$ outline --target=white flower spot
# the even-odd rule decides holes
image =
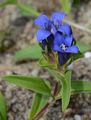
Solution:
[[[64,51],[68,48],[67,47],[66,45],[62,43],[60,46],[63,51]]]

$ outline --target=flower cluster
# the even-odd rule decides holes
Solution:
[[[40,26],[40,29],[37,30],[37,36],[36,34],[38,42],[42,43],[42,48],[45,49],[46,45],[49,51],[53,51],[58,53],[58,60],[60,65],[64,65],[68,60],[69,59],[71,54],[76,53],[80,52],[79,51],[78,47],[75,45],[74,44],[74,40],[71,27],[69,24],[65,23],[62,22],[64,18],[67,15],[63,12],[55,12],[52,14],[52,18],[51,20],[45,15],[41,15],[36,18],[34,22],[34,24]]]

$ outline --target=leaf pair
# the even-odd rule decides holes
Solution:
[[[55,78],[55,79],[61,83],[61,89],[57,97],[55,98],[59,97],[58,98],[60,97],[62,100],[62,111],[66,111],[65,110],[67,107],[69,103],[70,99],[70,97],[72,94],[79,93],[83,92],[84,94],[86,92],[91,93],[91,82],[89,81],[74,80],[71,80],[71,71],[68,71],[64,74],[63,75],[60,71],[53,69],[52,70],[52,66],[50,69],[50,64],[48,68],[48,64],[46,65],[47,64],[43,64],[47,62],[42,62],[42,58],[40,63],[42,65],[40,66],[46,67],[49,71]]]
[[[55,79],[59,81],[61,83],[61,87],[62,87],[60,92],[59,95],[62,100],[62,111],[66,111],[65,110],[67,107],[69,103],[71,94],[71,71],[66,72],[65,75],[64,75],[59,72],[54,70],[50,70],[52,74],[53,76],[54,74]]]
[[[35,92],[35,96],[33,100],[32,108],[31,109],[31,114],[29,115],[29,119],[31,120],[32,117],[36,117],[36,114],[37,116],[39,112],[47,103],[50,96],[51,98],[51,91],[50,89],[52,88],[49,88],[49,83],[50,85],[49,81],[46,85],[46,83],[42,83],[41,85],[43,84],[46,86],[42,89],[40,86],[40,84],[38,81],[36,87],[35,86],[36,82],[34,81],[38,80],[39,80],[39,78],[35,80],[35,76],[33,80],[33,77],[23,76],[16,76],[10,75],[12,76],[5,76],[2,78],[8,81],[8,82],[13,83],[19,86],[32,90]],[[71,94],[77,93],[81,93],[81,92],[85,93],[86,92],[91,93],[91,82],[89,81],[75,80],[71,80],[71,73],[69,70],[65,75],[65,77],[60,73],[54,70],[51,70],[51,73],[56,76],[54,77],[61,82],[62,88],[59,94],[60,98],[62,98],[62,109],[64,112],[67,107],[68,106]],[[33,83],[30,82],[32,81]]]
[[[55,78],[57,80],[61,83],[61,88],[62,86],[61,91],[60,93],[59,93],[62,99],[62,111],[64,111],[67,107],[68,106],[71,94],[71,71],[67,71],[65,74],[65,75],[60,72],[56,69],[54,69],[51,67],[50,66],[51,64],[46,63],[48,62],[43,62],[47,60],[43,59],[41,59],[39,63],[40,63],[40,65],[47,68],[52,74]]]
[[[47,104],[50,94],[51,96],[51,92],[50,83],[48,81],[44,81],[42,78],[29,76],[23,76],[15,75],[12,75],[8,76],[4,76],[3,79],[6,80],[11,83],[18,85],[18,86],[26,88],[32,90],[34,93],[35,91],[35,96],[34,96],[32,105],[30,114],[29,115],[29,120],[32,120],[33,117],[36,117],[36,114],[39,118],[41,114],[42,115],[45,109],[44,109],[41,111],[42,108],[45,107],[46,103]]]

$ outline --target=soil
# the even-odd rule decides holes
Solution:
[[[35,34],[36,28],[33,24],[33,21],[35,18],[28,16],[24,16],[17,10],[16,6],[12,5],[12,6],[9,5],[4,8],[0,10],[0,44],[0,75],[6,74],[7,75],[14,74],[25,75],[29,75],[40,76],[46,79],[51,80],[53,79],[46,70],[39,67],[35,61],[33,61],[29,60],[29,61],[16,64],[13,60],[14,53],[18,50],[25,47],[29,44],[35,43],[36,42],[35,38]],[[6,100],[7,108],[7,114],[8,120],[27,120],[28,112],[31,107],[32,97],[33,94],[32,91],[24,89],[15,85],[10,84],[5,81],[1,80],[0,83],[0,90],[4,96]],[[91,120],[91,94],[79,94],[72,96],[71,99],[69,106],[65,112],[63,113],[61,110],[61,100],[55,101],[57,102],[53,104],[48,111],[47,115],[44,116],[44,120]],[[72,8],[72,12],[71,13],[68,17],[68,19],[77,23],[83,26],[91,28],[91,1],[89,0],[85,0],[76,8]],[[91,57],[85,58],[85,57],[81,59],[76,61],[73,65],[72,70],[73,72],[72,79],[75,80],[79,79],[84,80],[91,80]],[[22,0],[20,1],[27,4],[31,4],[40,12],[50,15],[52,12],[61,10],[62,8],[59,3],[58,0],[50,0],[52,1],[44,0],[30,0],[32,1],[26,0]],[[76,39],[83,42],[87,44],[91,44],[91,35],[86,32],[76,29],[78,28],[73,28],[73,32]]]

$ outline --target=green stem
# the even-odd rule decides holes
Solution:
[[[38,120],[44,113],[49,106],[49,103],[47,103],[42,109],[39,113],[38,112],[36,116],[33,116],[35,117],[31,120]]]

